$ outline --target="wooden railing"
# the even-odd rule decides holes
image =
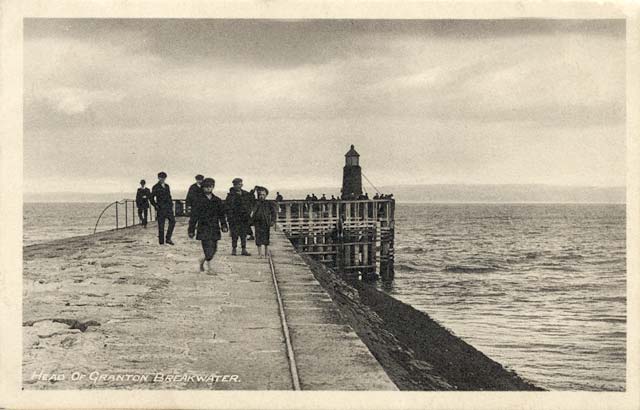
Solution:
[[[174,205],[174,210],[175,216],[190,216],[191,209],[186,204],[186,200],[178,200],[174,199],[173,201]]]
[[[271,201],[277,209],[277,224],[300,253],[305,254],[348,276],[369,279],[376,278],[378,273],[383,280],[392,280],[394,275],[394,224],[395,202],[392,198],[378,200],[339,200],[313,201],[299,200]],[[124,200],[111,203],[100,215],[96,224],[96,230],[104,211],[115,205],[115,229],[122,227],[118,206],[124,205],[124,228],[135,224],[136,214],[135,201]],[[190,210],[186,205],[185,200],[174,200],[174,212],[176,216],[190,216]],[[153,206],[149,211],[149,222],[153,219]]]
[[[366,279],[374,278],[379,274],[383,280],[393,280],[394,244],[394,222],[395,202],[392,198],[380,200],[339,200],[316,201],[290,200],[275,202],[278,218],[278,225],[300,253],[306,254],[348,276],[360,276]]]

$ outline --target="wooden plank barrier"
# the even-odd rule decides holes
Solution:
[[[320,201],[288,200],[276,202],[278,225],[300,253],[306,254],[347,276],[365,279],[375,279],[379,276],[384,280],[393,280],[394,213],[396,202],[392,199],[381,199],[379,200],[336,200]]]

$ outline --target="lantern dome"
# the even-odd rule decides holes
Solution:
[[[347,157],[358,157],[360,156],[355,149],[354,145],[353,144],[350,146],[350,150],[344,155]]]

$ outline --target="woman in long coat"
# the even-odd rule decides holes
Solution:
[[[189,224],[188,233],[190,238],[196,237],[196,239],[201,241],[204,256],[199,259],[199,267],[201,272],[204,271],[204,264],[207,263],[207,271],[211,273],[211,267],[210,263],[217,250],[217,243],[221,238],[221,232],[227,232],[228,230],[225,214],[225,206],[222,200],[212,193],[215,183],[212,178],[205,178],[202,183],[203,195],[196,198],[192,211]]]
[[[258,197],[258,198],[253,207],[251,213],[251,218],[255,231],[255,240],[258,251],[259,257],[267,256],[270,236],[270,228],[275,225],[277,215],[274,204],[266,200],[266,196],[268,195],[268,190],[263,187],[255,187]],[[264,254],[262,251],[262,246],[264,246]]]

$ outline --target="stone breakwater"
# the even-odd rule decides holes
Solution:
[[[537,391],[544,390],[527,381],[512,371],[508,370],[456,336],[425,314],[366,283],[358,281],[345,281],[329,269],[305,256],[305,261],[311,268],[316,278],[328,292],[342,314],[380,362],[396,385],[402,390],[451,390],[474,391]]]
[[[187,239],[185,220],[179,218],[174,237],[177,246],[157,246],[155,223],[144,229],[137,227],[27,246],[23,250],[23,389],[164,389],[267,390],[292,390],[292,378],[270,266],[266,259],[230,255],[229,239],[225,237],[213,262],[214,272],[210,275],[198,272],[197,259],[202,251],[199,242]],[[273,257],[302,390],[397,390],[396,385],[342,316],[328,295],[283,235],[275,231],[273,235]]]
[[[213,263],[213,276],[198,272],[196,259],[201,253],[200,243],[187,240],[185,221],[180,219],[175,233],[176,246],[157,246],[153,224],[146,230],[138,227],[24,247],[23,334],[23,388],[28,389],[158,389],[291,390],[292,377],[271,270],[266,259],[230,255],[229,241],[224,237]],[[450,333],[427,315],[361,282],[348,283],[326,267],[298,254],[282,234],[274,232],[272,248],[274,265],[302,390],[541,390]]]

